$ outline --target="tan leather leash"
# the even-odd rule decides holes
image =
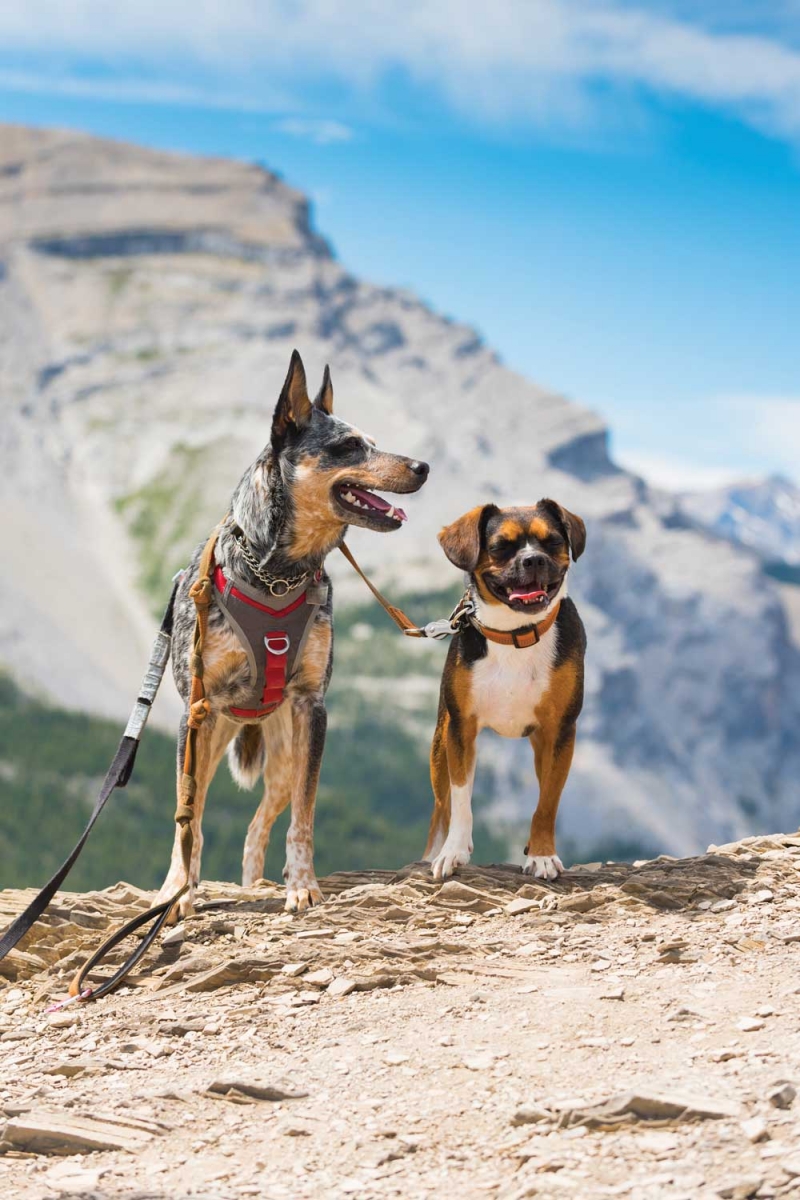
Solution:
[[[431,622],[422,627],[415,626],[403,611],[389,602],[371,581],[360,567],[346,543],[342,542],[338,548],[392,620],[406,636],[438,640],[456,634],[467,624],[472,624],[477,631],[488,640],[501,645],[525,648],[537,644],[556,621],[560,608],[560,600],[551,613],[540,622],[514,630],[497,630],[484,625],[475,615],[475,605],[466,591],[449,618]]]
[[[427,636],[424,629],[417,627],[403,611],[390,603],[370,580],[360,567],[346,543],[342,542],[339,547],[341,552],[372,593],[374,597],[401,631],[408,636],[420,638]]]

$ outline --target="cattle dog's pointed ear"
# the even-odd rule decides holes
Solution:
[[[326,364],[320,389],[314,401],[314,407],[319,410],[329,415],[333,414],[333,390],[329,366]]]
[[[545,498],[539,501],[540,507],[544,508],[558,521],[566,535],[574,562],[578,559],[584,551],[586,543],[586,529],[584,521],[578,516],[568,511],[554,500]]]
[[[305,370],[299,352],[295,349],[292,353],[288,373],[275,410],[272,428],[272,444],[277,450],[281,446],[288,432],[292,429],[300,431],[307,425],[311,417],[312,409],[308,394]]]
[[[496,505],[490,503],[473,508],[455,521],[441,530],[438,536],[438,540],[450,562],[458,568],[468,573],[473,573],[479,560],[487,523],[490,517],[500,511]]]

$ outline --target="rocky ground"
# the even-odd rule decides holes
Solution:
[[[400,872],[333,876],[323,882],[326,903],[300,918],[283,915],[278,886],[204,885],[198,914],[170,933],[130,985],[105,1000],[46,1014],[47,1003],[64,995],[69,973],[112,923],[144,907],[149,897],[123,884],[102,893],[60,895],[49,916],[7,962],[0,1000],[0,1192],[9,1197],[263,1198],[425,1196],[701,1198],[800,1195],[800,1032],[800,978],[800,835],[752,838],[692,859],[575,866],[556,884],[533,883],[512,867],[470,868],[440,886],[418,864]],[[0,924],[19,910],[29,893],[0,893]]]

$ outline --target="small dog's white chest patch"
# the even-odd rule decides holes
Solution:
[[[534,722],[534,711],[549,687],[557,648],[557,630],[554,626],[544,636],[539,644],[522,649],[488,642],[488,655],[474,664],[472,671],[473,702],[480,728],[489,728],[506,737],[521,737]]]

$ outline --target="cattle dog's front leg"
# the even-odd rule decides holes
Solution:
[[[313,860],[315,803],[327,724],[327,715],[322,698],[299,697],[292,702],[292,760],[291,819],[286,842],[286,863],[283,873],[287,889],[285,912],[300,912],[321,901],[323,897],[315,876]]]
[[[202,817],[208,789],[224,752],[237,728],[225,718],[212,715],[197,730],[195,749],[195,771],[196,791],[194,801],[194,818],[192,822],[193,843],[190,870],[189,889],[176,907],[183,917],[193,912],[195,891],[199,880],[203,840],[202,831]],[[186,881],[181,850],[180,828],[176,827],[170,866],[168,874],[155,902],[160,903],[176,893]],[[182,720],[178,743],[178,760],[177,779],[178,803],[181,803],[180,785],[183,772],[183,760],[187,732],[185,716]],[[174,909],[169,920],[175,922],[179,913]]]
[[[574,751],[576,732],[575,723],[556,729],[554,736],[550,729],[537,730],[529,737],[534,750],[536,772],[539,783],[539,799],[532,820],[528,843],[525,848],[526,859],[523,870],[537,878],[553,880],[565,869],[556,852],[555,839],[556,818],[561,795],[569,773]]]
[[[275,820],[291,802],[292,788],[292,741],[291,704],[285,703],[263,724],[262,733],[266,746],[266,766],[264,772],[264,793],[260,804],[250,824],[244,846],[242,880],[243,887],[252,887],[262,878],[270,836]]]
[[[472,834],[472,794],[476,763],[477,722],[472,717],[463,718],[459,713],[451,712],[447,723],[446,738],[446,751],[447,765],[450,781],[450,817],[447,835],[441,848],[432,861],[432,873],[435,879],[443,879],[452,875],[457,867],[468,864],[473,849]]]

